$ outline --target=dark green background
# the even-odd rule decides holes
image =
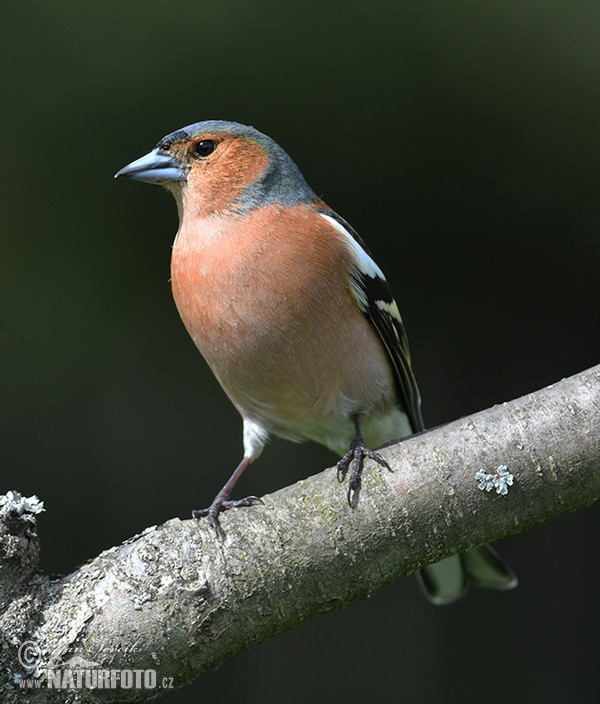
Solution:
[[[598,314],[600,131],[600,3],[508,0],[485,2],[222,1],[218,3],[103,0],[97,3],[57,1],[4,4],[0,18],[2,233],[0,408],[2,486],[40,495],[48,508],[40,523],[45,571],[62,572],[152,524],[208,504],[240,457],[241,423],[185,333],[172,302],[168,283],[170,246],[178,223],[173,199],[158,188],[111,179],[115,171],[153,146],[165,133],[200,119],[219,118],[251,123],[280,142],[297,161],[312,187],[358,229],[389,277],[407,324],[428,425],[436,425],[531,391],[598,362],[600,349]],[[165,701],[271,702],[396,700],[411,702],[589,702],[597,698],[598,568],[598,512],[590,510],[505,541],[500,547],[521,577],[521,588],[508,594],[474,592],[454,607],[435,609],[422,600],[413,579],[402,580],[366,601],[251,649]],[[334,461],[324,449],[275,441],[240,483],[239,494],[272,491]]]

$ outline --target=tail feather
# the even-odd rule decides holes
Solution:
[[[499,590],[508,590],[516,587],[518,583],[517,577],[510,567],[491,546],[486,545],[478,548],[472,548],[460,556],[466,573],[470,581],[477,586]]]
[[[516,575],[504,560],[488,545],[473,548],[460,555],[451,556],[422,569],[418,576],[419,582],[428,600],[437,605],[449,604],[457,600],[464,595],[470,583],[481,587],[502,590],[507,590],[516,587],[518,582]]]

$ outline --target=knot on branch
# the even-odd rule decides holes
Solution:
[[[38,564],[40,548],[37,530],[37,515],[44,510],[43,502],[39,500],[36,496],[24,497],[17,491],[12,490],[0,496],[0,609],[3,611],[36,570]]]

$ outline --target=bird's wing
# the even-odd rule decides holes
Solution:
[[[346,221],[333,211],[319,210],[320,214],[346,237],[354,258],[354,265],[349,282],[353,293],[360,309],[376,330],[386,350],[393,369],[396,384],[401,402],[407,413],[414,433],[424,428],[421,412],[421,402],[420,395],[411,364],[408,341],[403,323],[391,289],[380,267],[376,264],[359,235]]]

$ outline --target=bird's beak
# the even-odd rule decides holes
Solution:
[[[170,182],[186,180],[186,174],[180,165],[172,157],[159,153],[159,149],[155,149],[144,156],[132,162],[120,170],[115,174],[115,178],[123,176],[144,182],[156,184],[165,184]]]

